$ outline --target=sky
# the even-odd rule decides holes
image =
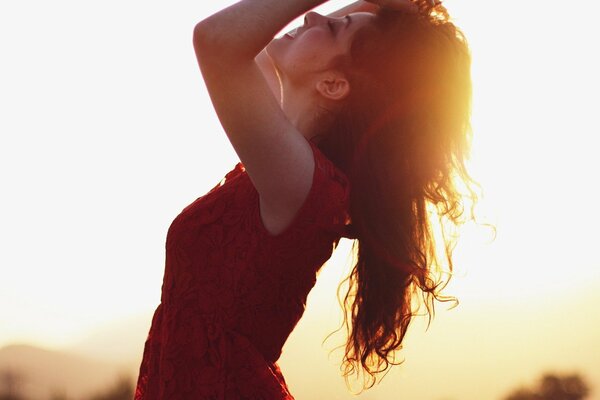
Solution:
[[[233,2],[223,1],[57,1],[23,0],[0,2],[0,242],[0,346],[21,341],[51,348],[65,347],[93,331],[122,318],[151,313],[159,303],[164,263],[164,242],[168,226],[181,209],[215,185],[238,160],[216,119],[197,66],[191,42],[194,23]],[[456,251],[457,274],[448,289],[462,301],[458,309],[440,313],[427,333],[418,322],[407,340],[406,364],[384,385],[427,386],[428,373],[438,377],[459,365],[465,370],[441,385],[468,400],[487,389],[491,397],[521,378],[524,382],[548,368],[599,369],[600,347],[593,344],[600,335],[600,261],[597,253],[600,221],[597,210],[599,159],[598,94],[600,90],[597,16],[600,7],[593,1],[505,2],[448,0],[446,5],[469,40],[473,56],[474,102],[473,115],[474,137],[470,168],[485,190],[477,212],[498,229],[494,242],[485,228],[468,225]],[[291,337],[281,365],[291,373],[290,381],[302,391],[303,379],[294,357],[308,357],[300,349],[309,342],[316,347],[308,358],[332,367],[323,377],[336,373],[335,357],[329,358],[320,343],[339,319],[334,290],[344,274],[346,243],[322,273],[308,303],[306,316]],[[484,389],[469,387],[465,375],[479,373]],[[320,10],[326,12],[347,3],[333,0]],[[443,391],[431,389],[430,399],[444,400]],[[432,373],[430,361],[441,369]]]

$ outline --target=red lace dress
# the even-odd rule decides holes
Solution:
[[[274,236],[264,229],[259,212],[259,197],[241,163],[226,175],[225,180],[183,210],[175,219],[169,229],[166,242],[166,262],[161,301],[154,314],[145,345],[134,400],[294,400],[276,363],[281,353],[282,347],[303,313],[307,296],[315,282],[317,271],[331,255],[334,243],[342,236],[347,218],[349,181],[311,142],[315,161],[313,181],[309,194],[289,227],[281,234]]]

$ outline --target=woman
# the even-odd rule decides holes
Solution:
[[[166,247],[166,263],[161,302],[154,315],[146,344],[135,399],[293,399],[276,362],[287,338],[302,315],[307,297],[318,271],[342,236],[357,239],[358,253],[346,298],[348,337],[344,361],[346,375],[365,371],[370,386],[378,373],[388,369],[416,310],[414,299],[420,295],[429,312],[443,285],[431,223],[434,215],[458,225],[463,217],[463,202],[454,182],[472,183],[464,167],[469,142],[470,82],[470,57],[464,38],[450,21],[443,6],[425,1],[393,0],[359,1],[327,17],[309,11],[302,27],[274,40],[273,36],[290,21],[326,0],[243,0],[197,24],[194,34],[194,45],[203,77],[220,121],[241,161],[217,186],[182,211],[169,228]],[[443,237],[448,268],[452,269],[450,241]]]

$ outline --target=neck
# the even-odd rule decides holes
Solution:
[[[305,138],[310,139],[322,132],[324,127],[318,125],[326,121],[320,117],[329,112],[318,104],[319,100],[314,98],[314,94],[307,90],[305,84],[299,87],[291,82],[282,75],[273,61],[273,60],[266,49],[256,57],[256,61],[266,80],[270,89],[275,97],[278,101],[283,111],[289,120],[294,126]]]
[[[284,82],[283,85],[281,104],[282,109],[289,120],[300,133],[308,140],[322,133],[325,128],[323,125],[326,121],[324,117],[328,112],[320,103],[320,99],[316,98],[313,92],[306,89],[306,85],[300,88],[293,88]]]
[[[294,126],[305,138],[309,139],[313,136],[314,128],[314,113],[309,101],[305,101],[303,96],[296,96],[284,95],[282,99],[281,105],[284,112],[290,121]]]

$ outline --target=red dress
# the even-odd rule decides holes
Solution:
[[[166,243],[166,263],[160,303],[154,314],[145,346],[134,400],[293,400],[277,364],[284,343],[304,312],[307,295],[315,283],[317,271],[331,255],[334,243],[343,235],[347,216],[349,186],[346,177],[310,142],[315,161],[313,181],[309,194],[291,224],[283,233],[273,236],[264,228],[259,212],[259,196],[240,162],[226,175],[225,180],[187,207],[175,218],[168,231]]]

